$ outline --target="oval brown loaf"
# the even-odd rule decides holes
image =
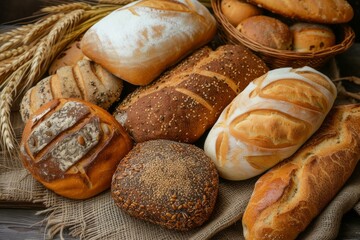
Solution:
[[[244,35],[248,38],[262,45],[272,48],[282,50],[290,50],[292,46],[292,35],[289,28],[286,24],[275,18],[263,15],[259,15],[248,18],[240,22],[236,29],[240,31]]]
[[[326,25],[306,23],[298,22],[289,27],[293,37],[293,50],[299,52],[312,52],[319,51],[332,46],[336,44],[336,37],[332,29]]]
[[[353,18],[354,12],[350,4],[345,0],[278,0],[251,0],[251,2],[261,7],[281,15],[292,18],[304,20],[308,22],[321,23],[327,23],[332,24],[349,22]]]
[[[271,239],[288,240],[294,239],[299,235],[333,198],[352,174],[360,158],[360,104],[339,106],[332,109],[321,127],[308,142],[297,151],[294,155],[259,178],[255,185],[254,191],[246,209],[242,220],[245,238],[249,240],[256,239],[273,240]]]
[[[46,187],[62,196],[74,199],[85,199],[93,196],[110,187],[111,182],[111,178],[120,160],[129,152],[132,147],[132,141],[126,132],[111,115],[101,108],[93,104],[76,99],[56,99],[46,104],[39,109],[26,124],[24,130],[20,146],[22,162],[25,168],[29,170],[33,177],[40,182]]]
[[[166,139],[190,143],[196,141],[207,129],[211,127],[227,104],[255,78],[267,72],[267,68],[263,61],[247,50],[240,46],[230,45],[224,45],[213,51],[207,47],[202,48],[186,59],[173,69],[164,74],[152,84],[138,89],[124,100],[117,108],[113,116],[125,127],[136,142],[141,142],[153,139]]]
[[[203,150],[193,145],[165,140],[154,140],[137,144],[121,162],[113,176],[111,192],[116,205],[131,216],[138,218],[157,224],[166,228],[185,231],[199,226],[209,219],[213,211],[217,197],[219,184],[219,178],[215,167],[209,158],[204,154]]]
[[[26,122],[33,113],[43,105],[52,100],[58,98],[78,98],[95,104],[107,110],[119,97],[122,91],[123,85],[122,80],[114,76],[99,65],[93,62],[84,59],[77,62],[76,66],[64,66],[57,70],[56,74],[50,76],[43,79],[25,93],[20,105],[20,111],[23,121]]]
[[[236,27],[241,21],[247,18],[253,16],[262,14],[262,10],[256,6],[249,3],[244,0],[222,0],[221,3],[221,9],[223,13],[226,18],[232,25]]]

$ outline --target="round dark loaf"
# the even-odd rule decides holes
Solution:
[[[182,230],[188,230],[201,225],[209,218],[214,208],[218,192],[219,178],[215,166],[208,157],[204,154],[203,150],[193,145],[165,140],[153,140],[137,144],[120,163],[113,177],[112,184],[112,196],[117,206],[133,217],[139,218],[162,226],[169,229]]]
[[[121,125],[114,119],[112,115],[96,105],[76,99],[56,99],[41,107],[26,124],[24,130],[20,146],[22,162],[25,168],[32,174],[34,178],[40,182],[46,187],[60,195],[74,199],[83,199],[91,197],[101,192],[106,189],[110,188],[112,176],[120,160],[129,152],[132,147],[131,139]]]
[[[213,125],[222,111],[235,97],[241,91],[254,79],[266,73],[268,69],[262,60],[240,45],[224,45],[213,51],[207,47],[202,48],[176,66],[175,68],[165,73],[151,85],[139,88],[127,97],[117,108],[114,114],[115,118],[123,125],[133,138],[135,142],[142,142],[157,139],[165,139],[182,142],[192,143],[199,139],[207,129]]]

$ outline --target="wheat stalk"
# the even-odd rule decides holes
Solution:
[[[28,25],[21,26],[17,28],[11,30],[0,34],[0,43],[3,42],[5,42],[12,38],[17,36],[21,36],[29,32],[34,26],[34,24],[26,24]]]
[[[11,49],[7,51],[0,53],[0,61],[7,59],[12,58],[21,54],[28,50],[30,48],[27,46],[20,46],[20,47],[13,49]]]
[[[75,3],[62,4],[54,6],[50,6],[42,8],[41,11],[41,12],[52,13],[62,13],[79,9],[88,10],[92,8],[92,6],[86,3],[82,2],[73,2]]]
[[[55,14],[51,16],[40,22],[29,31],[26,35],[23,40],[24,44],[28,44],[36,38],[38,38],[41,33],[45,33],[44,29],[51,27],[52,27],[53,24],[64,16],[63,12],[58,14]]]

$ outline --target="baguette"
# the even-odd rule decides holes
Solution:
[[[142,142],[147,140],[162,139],[191,143],[199,139],[204,132],[214,124],[221,112],[241,90],[245,88],[249,82],[267,72],[267,68],[264,62],[249,51],[240,46],[230,45],[224,45],[213,51],[208,47],[202,48],[168,72],[164,74],[152,84],[138,89],[124,100],[117,108],[113,116],[124,126],[136,142]]]
[[[271,239],[286,240],[295,239],[322,210],[331,200],[343,186],[354,170],[360,157],[360,104],[346,105],[333,108],[321,127],[307,143],[301,147],[297,153],[262,176],[258,180],[242,220],[245,239]]]

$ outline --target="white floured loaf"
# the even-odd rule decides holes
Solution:
[[[251,82],[224,110],[206,138],[204,148],[206,153],[215,163],[220,174],[224,178],[232,180],[240,180],[247,179],[260,174],[291,155],[319,128],[332,106],[337,94],[335,86],[328,77],[309,67],[297,68],[299,69],[283,68],[273,70]]]
[[[85,33],[81,43],[81,48],[85,55],[115,75],[132,84],[137,85],[146,85],[152,81],[157,77],[168,67],[174,64],[191,52],[210,41],[214,36],[216,32],[216,22],[214,18],[204,5],[195,0],[143,0],[131,3],[115,11],[97,23]]]

